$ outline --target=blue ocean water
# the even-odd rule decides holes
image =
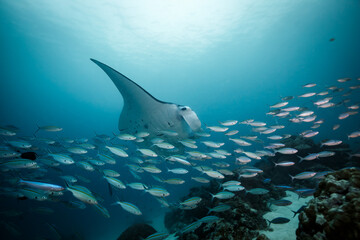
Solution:
[[[38,126],[52,125],[61,126],[64,130],[58,133],[39,132],[39,137],[54,138],[93,138],[94,132],[110,135],[114,132],[118,133],[117,125],[123,102],[121,95],[106,74],[89,59],[94,58],[112,67],[137,83],[158,99],[190,106],[197,114],[203,125],[218,125],[218,121],[254,119],[277,125],[275,118],[268,116],[269,106],[278,102],[285,96],[296,96],[308,92],[301,86],[313,82],[317,84],[315,91],[339,84],[336,80],[344,77],[353,79],[346,86],[359,84],[360,70],[360,2],[355,0],[343,1],[336,0],[302,1],[186,1],[67,1],[25,0],[21,1],[3,0],[0,4],[1,57],[0,61],[1,71],[0,92],[1,126],[14,125],[19,128],[22,136],[31,136]],[[116,200],[108,195],[108,187],[101,177],[90,172],[74,170],[68,167],[65,174],[78,174],[91,179],[90,189],[103,196],[111,217],[104,218],[88,205],[87,210],[69,209],[55,202],[17,201],[5,201],[9,209],[15,208],[27,213],[20,219],[13,220],[23,235],[36,237],[36,233],[48,234],[45,223],[55,224],[59,230],[68,234],[77,233],[87,239],[114,239],[126,228],[140,219],[124,211],[118,206],[110,206]],[[347,139],[347,135],[360,128],[358,115],[341,121],[341,126],[337,132],[328,130],[337,123],[341,110],[319,109],[319,117],[325,120],[314,140],[318,142],[324,139]],[[128,190],[118,193],[120,200],[134,202],[143,212],[142,220],[152,221],[166,211],[148,194]],[[169,202],[177,202],[195,184],[187,175],[186,184],[178,186],[169,185]],[[49,215],[34,215],[29,213],[29,209],[40,206],[47,206],[55,211]],[[115,169],[126,183],[134,180],[128,169],[119,164]],[[286,133],[300,134],[304,129],[295,124],[286,124]],[[350,97],[353,104],[360,102],[359,90],[354,90]],[[298,99],[298,104],[309,107],[313,104],[308,99]],[[243,135],[252,134],[246,126],[240,126]],[[46,176],[61,183],[55,172],[51,172],[52,176]],[[147,174],[141,181],[148,182],[155,181]],[[358,142],[354,141],[349,144],[356,150]],[[217,141],[223,141],[226,137],[218,135]],[[160,165],[165,172],[166,165]]]

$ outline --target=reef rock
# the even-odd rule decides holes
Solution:
[[[323,239],[333,240],[344,239],[350,240],[353,239],[360,239],[360,171],[356,169],[345,169],[327,175],[319,184],[318,188],[314,195],[315,198],[311,200],[306,208],[299,216],[299,226],[296,232],[298,240]]]
[[[117,240],[139,240],[144,239],[150,235],[156,232],[156,231],[154,228],[147,224],[142,223],[138,223],[133,225],[128,228],[121,234]]]

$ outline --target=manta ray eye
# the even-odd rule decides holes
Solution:
[[[188,110],[186,109],[188,108],[184,107],[179,108],[183,111]]]

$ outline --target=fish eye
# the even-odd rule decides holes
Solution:
[[[186,109],[188,108],[184,107],[179,108],[183,111],[188,110]]]

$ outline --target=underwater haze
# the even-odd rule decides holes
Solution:
[[[71,0],[2,0],[0,4],[1,44],[0,75],[1,192],[0,227],[4,239],[67,239],[116,239],[128,227],[137,222],[146,222],[158,231],[176,234],[185,240],[187,230],[172,232],[164,221],[165,212],[188,205],[180,203],[192,187],[207,185],[191,178],[203,177],[221,184],[219,175],[227,175],[212,165],[216,160],[228,162],[230,171],[240,168],[236,158],[242,155],[253,161],[267,161],[266,153],[257,160],[248,155],[271,143],[267,136],[282,135],[278,142],[294,135],[313,139],[314,144],[345,149],[351,154],[359,154],[360,124],[358,110],[360,102],[360,0],[258,0],[193,1],[189,0],[89,1]],[[124,106],[124,100],[110,75],[90,59],[95,59],[129,78],[158,100],[188,106],[194,111],[201,122],[201,131],[197,132],[189,125],[191,133],[184,144],[165,129],[159,129],[158,142],[136,136],[137,133],[118,128],[119,118]],[[171,193],[166,198],[169,205],[164,207],[150,190],[157,185]],[[49,186],[32,184],[25,181],[34,181],[64,187],[59,196],[48,192]],[[210,155],[219,141],[225,144],[222,148],[232,155]],[[36,160],[18,163],[25,152],[36,152]],[[236,135],[227,135],[211,126],[227,127],[240,132]],[[146,185],[145,189],[136,191],[126,184],[140,182]],[[89,204],[88,200],[98,201],[106,210],[107,214]],[[281,116],[282,109],[297,105],[301,108]],[[181,176],[166,169],[183,168],[189,172]],[[184,184],[164,181],[172,176],[186,180]],[[112,177],[122,181],[126,189],[117,188],[113,180],[105,177]],[[251,146],[234,142],[231,138],[252,142]],[[106,175],[105,169],[115,170],[120,176]],[[262,124],[282,128],[255,129]],[[78,183],[71,182],[63,176],[76,176]],[[61,159],[61,153],[73,160],[70,164]],[[154,151],[158,156],[154,162],[150,153],[141,149]],[[236,120],[236,124],[220,125],[228,120]],[[300,122],[311,115],[317,115],[316,119]],[[306,130],[319,131],[309,138]],[[171,157],[177,154],[185,157],[172,161]],[[305,116],[298,115],[309,110],[316,112]],[[314,91],[314,96],[299,96]],[[127,208],[118,202],[132,203]],[[39,201],[38,196],[46,196],[47,200]],[[137,142],[121,133],[136,137]],[[136,215],[136,208],[141,209],[142,215]],[[330,97],[326,103],[315,102]],[[138,116],[150,114],[139,110]],[[206,169],[200,165],[213,167],[214,171]],[[154,173],[154,168],[161,169],[161,174]],[[271,150],[271,154],[288,154]],[[311,82],[317,86],[303,87]],[[193,151],[199,151],[205,155],[196,155]],[[181,160],[190,161],[189,165],[184,164]],[[31,147],[23,146],[25,140]],[[338,144],[330,140],[342,140]],[[283,102],[284,106],[273,106]],[[189,147],[193,143],[198,149]],[[277,132],[268,134],[269,129]],[[335,103],[326,107],[327,102]],[[135,156],[138,160],[130,161]]]

